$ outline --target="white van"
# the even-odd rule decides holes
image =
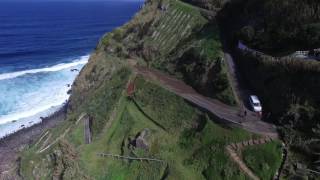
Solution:
[[[262,112],[262,108],[261,103],[257,96],[256,95],[252,95],[249,97],[249,101],[253,111],[256,112],[262,113],[260,112]]]

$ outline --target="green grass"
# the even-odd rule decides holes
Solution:
[[[32,171],[33,173],[35,166],[34,168],[34,163],[36,164],[41,162],[41,156],[35,154],[36,149],[34,148],[30,148],[26,150],[20,155],[24,158],[21,159],[21,167],[20,173],[21,173],[23,177],[33,177]],[[49,174],[48,170],[47,171]]]
[[[156,84],[138,77],[136,80],[136,93],[133,100],[127,98],[123,93],[111,108],[111,112],[116,112],[111,119],[110,115],[104,120],[105,124],[101,128],[100,134],[94,139],[92,144],[86,145],[83,141],[83,122],[76,125],[70,124],[72,121],[60,127],[61,129],[56,131],[58,134],[64,131],[67,127],[71,127],[71,131],[64,140],[62,144],[60,143],[55,146],[49,151],[40,155],[35,154],[36,149],[33,147],[25,151],[24,155],[27,157],[22,160],[23,169],[22,173],[24,177],[32,179],[34,167],[42,167],[37,171],[43,179],[47,179],[52,176],[54,167],[65,168],[67,173],[68,177],[76,177],[83,178],[85,174],[93,179],[113,179],[117,180],[134,179],[160,179],[167,172],[167,179],[190,179],[194,180],[203,179],[248,179],[229,158],[225,151],[225,146],[232,142],[236,142],[256,137],[254,135],[243,130],[235,128],[227,128],[214,123],[214,118],[209,116],[187,103],[181,98],[162,88]],[[129,148],[129,138],[134,139],[138,133],[145,129],[149,129],[150,135],[147,139],[150,149],[146,151],[138,148]],[[150,162],[130,161],[108,157],[100,157],[96,155],[99,153],[104,153],[121,154],[126,156],[147,157],[159,159],[163,160],[163,163],[155,162]],[[59,157],[57,164],[53,164],[45,160],[55,152],[60,151],[65,155]]]
[[[121,96],[129,77],[130,73],[129,69],[123,68],[123,67],[114,72],[110,79],[97,89],[93,90],[93,93],[89,95],[83,103],[78,106],[77,112],[87,112],[90,116],[94,118],[93,128],[94,138],[98,138],[109,118],[111,110],[113,109]],[[54,167],[61,164],[62,162],[55,164],[53,160],[57,151],[61,151],[60,142],[57,143],[43,153],[38,154],[37,152],[42,145],[43,141],[37,146],[33,145],[21,153],[23,157],[21,161],[22,166],[21,171],[22,175],[28,179],[33,179],[33,171],[36,169],[35,173],[47,180],[52,174]],[[49,131],[51,138],[48,143],[51,143],[61,136],[69,127],[70,131],[66,136],[64,140],[73,146],[78,148],[79,153],[83,147],[84,137],[83,122],[79,122],[77,126],[74,121],[78,118],[76,113],[68,114],[68,120],[64,122],[57,127]]]
[[[36,144],[30,145],[30,147],[21,152],[21,174],[25,177],[33,177],[33,172],[37,173],[35,174],[40,174],[42,180],[43,179],[47,179],[52,176],[53,171],[54,167],[50,158],[48,158],[47,154],[52,154],[59,144],[59,142],[58,142],[42,153],[38,153],[38,152],[41,148],[42,147],[47,147],[42,145],[47,137],[51,136],[50,141],[49,139],[48,144],[50,144],[62,135],[67,129],[71,127],[72,123],[72,121],[68,120],[63,123],[59,125],[55,128],[51,129],[48,130],[49,134],[36,146]]]
[[[136,134],[146,128],[150,129],[152,131],[153,135],[158,133],[159,129],[149,119],[144,116],[132,102],[127,102],[126,108],[120,120],[120,126],[113,133],[110,137],[110,151],[112,151],[116,154],[121,154],[120,150],[122,146],[122,142],[128,139],[129,137],[134,138]],[[134,161],[130,163],[120,160],[108,159],[114,162],[109,166],[115,169],[112,173],[108,175],[109,179],[113,179],[116,177],[123,176],[123,172],[127,179],[131,177],[135,177],[137,179],[156,179],[161,176],[161,173],[165,167],[164,164],[156,162],[144,162]],[[135,153],[139,157],[151,157],[155,156],[148,152],[136,150],[129,150],[124,147],[123,155],[134,156]],[[119,169],[116,170],[117,165]]]
[[[198,35],[198,37],[201,41],[201,43],[199,47],[200,49],[197,51],[203,51],[203,53],[206,57],[204,58],[212,61],[216,61],[218,59],[223,57],[222,46],[221,42],[219,29],[217,25],[218,24],[211,24],[203,29]]]
[[[199,111],[180,98],[153,83],[147,82],[139,78],[136,80],[137,90],[135,96],[135,100],[142,106],[137,106],[134,102],[124,97],[121,99],[117,114],[112,126],[102,131],[104,135],[92,144],[84,146],[80,149],[81,164],[85,171],[92,177],[96,179],[157,179],[162,176],[167,165],[169,166],[169,174],[168,179],[205,179],[201,172],[213,173],[207,175],[211,177],[235,177],[244,179],[245,177],[229,159],[224,150],[224,146],[228,143],[249,138],[253,135],[239,129],[225,129],[214,123]],[[151,133],[149,152],[137,149],[132,150],[127,148],[128,138],[134,138],[136,134],[147,128]],[[166,163],[149,162],[125,161],[108,157],[104,158],[98,157],[95,155],[102,152],[117,154],[122,154],[130,156],[161,158]],[[206,125],[202,131],[196,133],[192,127],[192,123],[199,121],[206,121]],[[219,167],[210,165],[213,161],[220,162]],[[157,125],[158,123],[165,127],[167,131],[164,130]],[[223,172],[227,165],[229,172]],[[192,132],[193,135],[189,137],[187,132]],[[216,147],[213,152],[212,147]],[[187,142],[188,145],[182,145]],[[221,173],[227,174],[222,176]]]
[[[202,60],[202,64],[209,65],[211,63],[215,64],[211,71],[214,71],[214,75],[209,79],[212,79],[212,97],[216,98],[221,101],[227,104],[232,106],[236,105],[236,101],[229,82],[227,75],[227,65],[225,61],[224,62],[223,48],[221,43],[220,34],[219,30],[218,25],[213,23],[209,25],[202,29],[202,31],[197,34],[197,38],[200,43],[200,45],[196,47],[194,51],[195,51],[200,60]]]
[[[124,98],[121,98],[117,107],[117,113],[114,120],[113,121],[112,126],[108,127],[104,126],[103,130],[101,134],[103,134],[104,135],[99,137],[101,138],[95,140],[92,144],[80,147],[79,149],[80,155],[80,160],[83,168],[91,177],[95,177],[97,179],[102,178],[107,173],[106,164],[108,162],[107,159],[100,158],[95,154],[105,152],[111,147],[108,147],[110,137],[115,131],[115,130],[119,125],[119,120],[124,112],[126,101]],[[115,142],[116,146],[117,142]],[[112,149],[111,152],[113,152]]]
[[[262,179],[267,180],[269,180],[273,178],[276,172],[280,166],[281,165],[282,157],[281,158],[282,151],[282,147],[280,143],[281,142],[275,141],[273,142],[261,145],[251,146],[244,149],[242,153],[243,159],[244,161],[247,165],[256,175]]]
[[[173,132],[178,128],[186,127],[191,126],[191,122],[197,116],[196,111],[193,107],[187,104],[183,99],[160,87],[155,84],[148,82],[144,80],[140,77],[138,77],[135,82],[136,82],[137,90],[134,97],[137,103],[143,110],[149,116],[170,131]]]
[[[188,172],[194,172],[196,176],[189,176],[196,178],[194,179],[205,178],[198,172],[206,172],[208,178],[240,178],[244,179],[245,177],[229,159],[224,150],[228,143],[240,141],[252,137],[253,135],[242,130],[238,129],[225,129],[212,122],[213,119],[205,116],[198,110],[187,103],[181,98],[158,86],[150,82],[147,82],[138,77],[136,81],[137,89],[135,96],[136,101],[140,104],[142,109],[151,117],[156,120],[170,130],[169,134],[176,136],[178,136],[178,139],[171,138],[169,139],[176,142],[171,144],[179,143],[177,147],[173,145],[174,152],[166,155],[175,158],[175,165],[177,173],[177,177]],[[198,121],[203,122],[207,125],[199,133],[191,127]],[[164,150],[160,152],[166,154]]]
[[[94,119],[92,126],[93,136],[94,138],[98,136],[107,122],[106,121],[114,105],[118,102],[122,92],[125,88],[131,71],[125,67],[120,69],[112,75],[111,79],[105,82],[102,86],[97,89],[88,97],[88,101],[84,103],[83,112],[85,112]]]
[[[68,137],[67,137],[70,142],[76,146],[80,146],[80,145],[84,144],[84,139],[85,141],[84,135],[85,137],[84,132],[84,124],[83,120],[79,122],[77,126],[76,124],[72,129],[72,133],[71,131]]]
[[[255,136],[243,130],[236,128],[225,128],[213,122],[214,119],[206,117],[202,117],[202,119],[206,125],[204,127],[201,131],[193,129],[185,129],[181,135],[179,144],[181,148],[185,149],[190,153],[187,159],[184,160],[184,164],[191,167],[201,171],[206,178],[214,180],[217,179],[247,179],[247,177],[238,169],[237,165],[232,162],[225,150],[225,146],[233,142],[238,142],[247,139],[255,137]]]
[[[196,51],[201,52],[200,58],[203,59],[205,64],[214,63],[215,68],[212,69],[215,71],[214,77],[212,77],[213,81],[213,91],[215,92],[213,97],[216,98],[229,105],[236,105],[236,101],[229,82],[227,75],[227,65],[224,60],[223,49],[221,42],[219,29],[217,24],[211,24],[206,27],[198,34],[198,38],[201,42],[199,47]]]
[[[130,103],[124,96],[121,100],[114,122],[111,127],[104,130],[104,136],[103,136],[92,144],[86,146],[81,149],[81,160],[86,172],[96,179],[105,179],[103,178],[112,179],[127,179],[130,177],[139,176],[143,175],[137,172],[138,167],[136,167],[141,165],[138,163],[125,163],[127,162],[120,159],[106,158],[97,157],[96,154],[99,153],[108,153],[121,154],[121,149],[123,141],[126,141],[128,137],[133,137],[144,128],[156,129],[158,128],[138,111],[134,104]],[[145,164],[146,167],[150,165]],[[124,153],[129,153],[125,151]]]

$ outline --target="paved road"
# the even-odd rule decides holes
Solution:
[[[245,118],[240,115],[242,111],[240,108],[229,106],[217,100],[206,97],[196,92],[193,88],[181,81],[175,78],[165,74],[159,71],[151,69],[144,67],[135,66],[135,71],[140,74],[146,78],[151,80],[158,81],[163,87],[167,89],[188,101],[210,112],[216,116],[221,120],[231,123],[249,131],[266,136],[277,137],[277,133],[276,128],[272,125],[267,123],[260,120],[259,116],[255,113],[249,112]]]

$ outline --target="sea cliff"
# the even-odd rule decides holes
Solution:
[[[65,122],[41,135],[39,139],[22,152],[18,170],[21,177],[28,179],[192,179],[247,179],[250,173],[254,173],[257,177],[264,179],[274,178],[282,162],[282,147],[279,140],[261,140],[261,136],[221,122],[217,116],[190,102],[168,87],[165,82],[183,83],[191,89],[184,89],[180,94],[192,93],[212,99],[223,107],[239,108],[228,72],[228,65],[224,57],[225,50],[229,49],[233,52],[233,43],[244,36],[227,29],[225,18],[229,18],[228,8],[233,6],[234,0],[229,3],[222,1],[186,1],[164,0],[147,0],[131,21],[102,37],[88,63],[82,70],[73,85]],[[234,146],[234,143],[247,143],[234,149],[240,154],[248,168],[239,167],[233,160],[234,154],[227,154],[226,147]],[[283,177],[298,177],[300,172],[291,169],[298,161],[309,167],[308,161],[292,158]],[[151,71],[145,71],[145,77],[134,67],[142,67]],[[270,116],[276,113],[270,110],[271,115],[262,117],[270,121],[267,117],[278,119],[280,116]],[[247,148],[249,142],[265,144]],[[315,177],[312,173],[304,172],[303,176]],[[241,62],[239,68],[252,67]],[[134,92],[128,93],[127,87],[134,87]],[[249,82],[251,88],[256,89],[255,84]],[[290,102],[286,102],[284,107],[290,107]],[[292,144],[286,143],[290,150]],[[166,82],[165,78],[173,80]]]

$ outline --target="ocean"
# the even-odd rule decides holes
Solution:
[[[66,102],[69,97],[68,92],[72,83],[79,72],[70,70],[75,69],[80,70],[88,61],[90,53],[94,50],[100,38],[107,32],[109,32],[129,21],[132,17],[139,9],[143,2],[141,1],[127,2],[123,1],[104,2],[0,2],[0,138],[23,128],[31,126],[37,123],[41,122],[41,118],[49,115],[57,110]]]

